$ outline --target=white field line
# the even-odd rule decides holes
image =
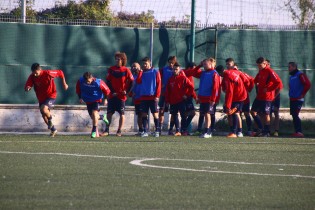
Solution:
[[[266,176],[282,177],[286,177],[303,178],[315,179],[315,176],[308,176],[296,174],[292,175],[284,174],[274,174],[262,173],[246,172],[242,172],[222,171],[216,171],[212,170],[196,169],[185,168],[171,167],[163,166],[153,165],[142,163],[145,161],[164,160],[166,159],[152,158],[147,158],[149,159],[134,160],[129,163],[137,166],[154,168],[163,169],[179,170],[184,171],[201,172],[214,173],[225,174],[244,175]],[[284,165],[286,164],[281,164]]]
[[[258,163],[241,162],[227,161],[203,160],[181,159],[156,158],[150,158],[128,157],[111,156],[95,155],[74,154],[68,153],[36,152],[20,152],[4,151],[0,151],[0,154],[13,154],[36,155],[57,155],[62,156],[85,157],[99,158],[116,159],[136,159],[130,162],[130,164],[138,166],[145,167],[164,169],[180,170],[185,171],[201,172],[216,173],[228,174],[245,175],[267,176],[284,177],[307,178],[315,179],[315,176],[307,176],[295,174],[296,175],[278,174],[259,173],[245,172],[219,171],[196,169],[184,168],[172,167],[145,164],[142,162],[146,161],[162,160],[173,161],[199,162],[220,163],[232,164],[249,165],[260,165],[279,166],[283,166],[306,167],[315,167],[315,165],[310,165],[288,164],[280,164]]]

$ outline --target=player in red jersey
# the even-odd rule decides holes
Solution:
[[[161,96],[158,103],[159,107],[159,124],[160,129],[162,129],[164,121],[164,116],[165,112],[169,112],[169,106],[166,105],[165,100],[165,92],[166,86],[170,77],[173,75],[173,67],[174,65],[177,61],[177,57],[175,56],[169,56],[168,59],[168,66],[162,67],[164,68],[159,69],[159,71],[161,78]],[[169,127],[172,128],[172,126]],[[172,124],[172,121],[171,122]],[[160,133],[161,135],[161,132]]]
[[[216,61],[214,58],[207,58],[201,62],[203,66],[204,70],[203,72],[199,67],[202,65],[197,66],[194,70],[196,72],[194,73],[195,77],[200,78],[200,81],[198,93],[197,103],[200,103],[200,114],[205,118],[204,133],[199,137],[204,138],[208,138],[212,137],[212,133],[210,128],[211,124],[211,114],[215,114],[215,105],[218,97],[221,90],[220,85],[221,83],[219,74],[215,71]]]
[[[132,86],[132,83],[134,79],[132,74],[130,70],[126,67],[127,61],[127,57],[125,53],[121,52],[116,52],[115,57],[116,65],[109,68],[107,73],[106,82],[111,92],[108,98],[107,116],[109,123],[103,135],[109,135],[109,127],[112,120],[112,115],[117,111],[120,115],[119,124],[116,135],[121,137],[121,130],[125,120],[125,114],[124,116],[125,108],[125,102],[127,99],[127,94],[130,90]]]
[[[228,115],[231,132],[229,133],[227,137],[243,137],[242,130],[242,123],[240,115],[242,111],[243,102],[247,97],[247,91],[246,87],[250,87],[250,82],[247,77],[235,67],[233,58],[227,58],[226,61],[227,70],[223,72],[222,89],[225,93],[225,102],[224,106],[225,112]]]
[[[305,73],[303,73],[299,70],[296,62],[289,62],[288,67],[289,72],[290,76],[289,83],[289,87],[290,109],[290,115],[292,115],[295,132],[291,135],[294,137],[304,137],[304,135],[302,132],[302,127],[301,120],[299,116],[300,111],[304,102],[304,98],[306,94],[310,89],[311,85],[310,81]]]
[[[55,86],[54,78],[60,77],[62,80],[64,89],[67,90],[68,86],[65,79],[64,74],[62,70],[42,70],[40,64],[34,63],[31,67],[32,72],[28,78],[24,87],[25,91],[29,92],[33,86],[37,97],[39,104],[40,111],[44,120],[48,127],[51,131],[50,136],[53,137],[57,134],[57,130],[52,122],[51,108],[52,108],[55,102],[57,95],[56,84]]]
[[[244,113],[247,129],[247,135],[250,136],[251,136],[252,132],[252,121],[250,113],[250,100],[249,93],[251,92],[255,85],[254,82],[254,77],[253,77],[248,74],[244,72],[239,69],[238,68],[237,64],[235,63],[234,65],[236,69],[237,69],[249,80],[250,84],[247,88],[246,86],[247,94],[247,98],[244,100],[243,105],[242,112]],[[242,123],[241,121],[240,123]]]
[[[274,131],[273,136],[279,137],[279,126],[280,118],[279,114],[280,104],[280,93],[283,88],[283,84],[280,78],[280,83],[279,87],[275,90],[275,97],[273,101],[272,100],[271,108],[270,117],[272,117],[272,112],[274,115],[274,122],[273,120],[274,127]],[[267,64],[270,68],[270,61],[267,59],[266,60]]]
[[[187,135],[187,128],[193,118],[189,118],[190,121],[187,121],[186,108],[186,99],[190,97],[196,99],[196,95],[194,93],[194,87],[190,81],[185,75],[181,73],[180,65],[176,62],[173,67],[173,76],[171,76],[167,84],[165,92],[165,100],[166,104],[170,104],[170,112],[174,120],[176,131],[174,135],[176,136]],[[181,131],[180,133],[179,126],[178,111],[181,116]]]
[[[109,88],[108,87],[103,80],[93,77],[93,75],[89,72],[85,72],[81,78],[77,81],[76,86],[76,92],[79,98],[79,102],[82,104],[84,103],[86,104],[89,115],[92,120],[93,127],[92,128],[91,134],[91,138],[94,138],[99,137],[98,128],[98,122],[99,120],[103,120],[107,125],[109,123],[108,122],[106,118],[106,115],[99,115],[99,104],[102,103],[103,97],[104,99],[104,105],[108,104],[107,103],[106,97],[110,92]]]
[[[275,90],[279,87],[281,82],[279,77],[274,70],[269,67],[264,57],[259,57],[256,61],[259,71],[254,80],[257,88],[257,94],[255,99],[252,105],[251,112],[253,118],[258,127],[258,131],[252,135],[256,136],[263,136],[267,137],[270,136],[270,118],[271,104],[275,97]],[[263,120],[261,120],[257,113],[261,113]],[[262,122],[262,121],[264,124],[264,128]]]

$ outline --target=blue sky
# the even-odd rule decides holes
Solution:
[[[238,24],[242,23],[247,24],[270,25],[294,25],[294,21],[292,20],[289,12],[284,9],[284,0],[195,0],[196,4],[196,19],[199,23],[206,24],[204,23],[213,24],[219,23],[230,24]],[[154,17],[160,21],[168,20],[173,17],[177,20],[182,20],[186,15],[190,15],[191,11],[191,0],[111,0],[111,10],[115,12],[124,11],[124,12],[137,13],[150,10],[154,11]],[[56,2],[66,3],[68,0],[35,0],[35,9],[39,10],[55,6]],[[2,11],[15,7],[18,0],[0,0],[0,7]],[[75,0],[78,2],[82,0]]]

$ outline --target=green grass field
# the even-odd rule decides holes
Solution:
[[[52,138],[41,135],[0,135],[0,209],[315,209],[315,139],[309,138],[301,139],[279,138],[244,138],[230,139],[223,137],[214,137],[210,139],[201,139],[197,137],[176,137],[163,136],[159,138],[143,138],[132,136],[114,137],[114,136],[92,139],[87,136],[59,136]]]

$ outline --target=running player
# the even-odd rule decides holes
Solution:
[[[61,78],[63,83],[64,90],[68,90],[68,86],[65,79],[64,74],[62,70],[42,70],[40,64],[34,63],[31,67],[32,72],[29,76],[24,87],[26,92],[30,91],[33,86],[39,103],[39,107],[42,117],[44,121],[47,125],[50,130],[50,136],[53,137],[57,134],[57,130],[53,124],[52,121],[51,109],[54,105],[57,95],[56,84],[55,86],[54,78]]]
[[[106,118],[106,115],[99,115],[99,104],[102,103],[102,99],[104,98],[104,106],[108,104],[107,103],[106,96],[110,94],[110,90],[103,80],[96,78],[94,78],[92,74],[89,72],[85,72],[81,78],[77,81],[76,86],[76,92],[79,98],[80,104],[84,103],[86,104],[89,115],[92,120],[93,125],[91,133],[91,138],[94,138],[99,137],[98,126],[98,122],[99,120],[103,120],[107,125],[109,123],[108,122]]]

